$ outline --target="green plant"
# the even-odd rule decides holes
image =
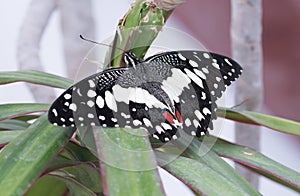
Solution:
[[[50,105],[46,104],[6,104],[0,105],[0,143],[1,147],[0,160],[0,195],[40,195],[44,194],[53,195],[61,195],[65,194],[76,195],[164,195],[157,169],[158,164],[183,182],[194,191],[196,195],[220,195],[261,195],[256,190],[220,157],[227,157],[251,169],[296,191],[300,192],[300,174],[246,147],[239,146],[211,136],[216,141],[211,150],[204,155],[201,154],[202,140],[195,138],[185,149],[181,146],[186,144],[178,141],[171,145],[163,146],[159,143],[151,142],[145,137],[140,137],[140,131],[125,129],[79,129],[75,136],[76,129],[53,126],[47,119],[46,112]],[[218,116],[249,124],[264,126],[285,133],[300,136],[300,123],[253,112],[219,108]],[[50,74],[34,71],[15,71],[11,72],[0,72],[0,85],[23,81],[58,88],[66,88],[72,85],[70,80]],[[150,20],[161,21],[170,13],[145,5],[142,1],[138,1],[136,5],[122,22],[120,28],[141,26],[141,17],[134,13],[142,13],[143,18],[147,15]],[[133,40],[130,34],[125,34],[121,42],[116,38],[115,47],[124,48],[136,46],[149,46],[157,34],[157,30],[143,32],[143,36],[147,35],[150,39],[146,40],[136,35]],[[141,58],[149,47],[138,47],[136,52]],[[110,66],[114,67],[121,63],[116,57]],[[126,169],[115,167],[112,163],[118,163]],[[110,138],[113,143],[107,142],[106,137]],[[181,149],[185,152],[178,155]],[[131,46],[125,45],[130,42]]]

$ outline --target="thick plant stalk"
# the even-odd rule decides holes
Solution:
[[[244,72],[241,78],[243,79],[237,83],[236,92],[236,103],[241,104],[238,108],[254,111],[260,111],[262,105],[263,99],[262,63],[262,44],[261,46],[262,38],[262,0],[231,0],[231,34],[232,52],[233,58],[239,62],[244,68]],[[253,127],[241,124],[236,124],[236,142],[248,146],[257,150],[259,150],[260,132],[258,127]],[[254,187],[258,188],[258,176],[248,170],[238,165],[237,169]]]
[[[91,39],[94,39],[95,35],[94,21],[92,9],[92,4],[91,0],[76,0],[78,1],[70,0],[58,0],[58,8],[61,14],[61,25],[63,37],[63,41],[65,57],[65,61],[67,66],[67,72],[68,78],[74,79],[79,65],[91,47],[91,44],[79,39],[79,35],[82,35]]]
[[[108,67],[120,67],[124,66],[121,59],[124,51],[131,51],[136,54],[137,57],[142,58],[145,54],[153,41],[161,30],[167,19],[172,12],[172,10],[167,10],[161,9],[152,1],[136,0],[129,11],[125,15],[120,21],[118,27],[113,43],[113,48],[108,54],[106,61],[110,62]],[[177,6],[173,6],[174,9]]]
[[[42,1],[36,0],[32,0],[29,7],[22,26],[20,30],[18,45],[17,54],[18,61],[20,69],[25,70],[34,70],[43,71],[43,69],[39,55],[39,47],[41,38],[43,34],[45,28],[52,13],[56,7],[56,0]],[[27,84],[29,88],[33,95],[34,99],[38,102],[51,102],[54,98],[54,90],[45,88],[37,86],[38,85]]]

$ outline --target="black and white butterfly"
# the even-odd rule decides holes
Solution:
[[[216,99],[220,97],[227,87],[241,75],[242,69],[238,63],[227,57],[217,54],[200,51],[172,51],[155,55],[143,60],[137,58],[132,52],[126,52],[122,58],[127,67],[109,69],[86,78],[67,89],[52,105],[49,111],[48,116],[49,121],[55,125],[62,126],[91,126],[114,127],[143,128],[147,129],[150,134],[163,142],[167,142],[171,140],[179,137],[178,128],[182,128],[188,134],[199,137],[207,133],[209,129],[213,129],[213,125],[211,121],[216,118]]]

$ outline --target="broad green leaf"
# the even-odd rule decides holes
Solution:
[[[122,195],[162,195],[164,194],[158,173],[154,155],[147,137],[142,130],[134,129],[108,128],[104,129],[100,128],[98,129],[94,129],[85,133],[81,133],[81,136],[85,135],[86,139],[91,137],[86,134],[93,134],[95,143],[94,145],[88,146],[97,149],[92,149],[95,154],[96,152],[100,160],[101,173],[102,177],[104,194],[117,196]],[[85,138],[80,138],[84,141],[85,141]],[[91,142],[90,138],[88,141]]]
[[[78,182],[89,189],[90,190],[96,193],[101,193],[102,191],[102,187],[101,178],[100,174],[99,169],[95,168],[96,167],[91,164],[85,163],[87,164],[82,164],[70,167],[67,167],[62,170],[66,171],[69,174]]]
[[[288,120],[283,118],[275,117],[276,116],[267,115],[249,111],[243,111],[231,109],[219,109],[218,114],[220,115],[219,116],[238,121],[252,124],[264,126],[283,133],[286,133],[295,135],[300,136],[300,123],[295,121]]]
[[[42,172],[51,159],[53,159],[58,152],[69,139],[73,132],[71,128],[64,128],[52,125],[47,119],[47,115],[43,115],[42,117],[35,121],[32,125],[6,146],[0,154],[0,161],[1,165],[0,170],[0,195],[22,195]]]
[[[26,196],[40,196],[44,195],[55,196],[64,195],[65,191],[66,193],[67,188],[64,182],[61,181],[57,179],[52,176],[48,175],[41,177],[37,182],[34,183],[34,184],[30,189],[25,195]]]
[[[178,178],[184,183],[195,191],[199,193],[203,193],[204,195],[208,195],[212,196],[217,195],[252,195],[245,191],[238,185],[230,181],[225,177],[211,168],[204,164],[198,161],[192,159],[179,156],[174,160],[174,155],[160,152],[156,152],[158,162],[161,166],[173,175]]]
[[[98,159],[94,154],[89,151],[89,149],[74,142],[69,142],[66,147],[65,149],[68,151],[73,158],[74,159],[83,162],[92,162],[98,165]]]
[[[22,130],[27,128],[31,125],[29,123],[19,120],[7,120],[3,121],[0,121],[0,130]]]
[[[189,142],[183,134],[180,135],[183,136],[178,139],[178,140],[174,142],[178,147],[184,150],[184,154],[200,163],[205,165],[224,177],[225,178],[233,184],[237,186],[242,190],[249,195],[261,195],[242,177],[229,165],[215,153],[211,150],[206,148],[208,147],[206,146],[212,146],[214,145],[209,145],[209,142],[213,142],[217,141],[210,138],[212,137],[207,137],[205,141],[206,142],[201,142],[197,139],[194,139]]]
[[[3,144],[9,143],[11,141],[17,137],[23,132],[25,131],[23,130],[12,130],[8,131],[0,131],[0,145]]]
[[[300,192],[300,173],[297,172],[265,156],[260,153],[253,150],[249,148],[230,143],[224,140],[218,139],[217,143],[213,146],[213,150],[220,155],[228,158],[234,160],[234,161],[251,168],[260,173],[282,184]]]
[[[7,72],[0,72],[0,85],[2,84],[6,84],[16,82],[28,82],[36,84],[44,85],[58,88],[62,88],[64,89],[69,87],[72,85],[72,81],[68,79],[55,75],[43,72],[37,71],[9,71]]]
[[[26,116],[21,116],[13,118],[13,119],[22,121],[26,121],[24,122],[31,120],[37,119],[37,118],[41,116],[38,115],[24,115]]]
[[[30,113],[46,111],[50,108],[49,104],[28,103],[23,103],[19,104],[0,104],[0,120],[16,117],[26,114]]]
[[[93,191],[86,187],[82,184],[78,182],[75,178],[66,172],[61,171],[52,172],[52,173],[48,175],[51,176],[59,180],[60,180],[65,183],[69,190],[71,196],[83,196],[81,195],[88,196],[96,196],[96,195]]]

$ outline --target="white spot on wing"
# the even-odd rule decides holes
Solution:
[[[231,66],[232,66],[231,62],[226,58],[225,57],[224,61]]]
[[[159,141],[159,137],[157,135],[153,134],[153,136],[152,134],[153,138],[158,139]]]
[[[204,115],[211,114],[211,112],[208,108],[204,107],[202,111]]]
[[[95,87],[95,84],[93,80],[88,80],[89,84],[90,87],[93,88]]]
[[[191,124],[191,122],[189,118],[188,118],[186,119],[185,120],[185,124],[188,128]]]
[[[130,115],[126,115],[125,113],[121,112],[121,117],[122,115],[125,119],[129,119],[130,117]]]
[[[115,112],[117,112],[117,106],[116,101],[114,97],[111,93],[110,91],[106,91],[105,94],[105,100],[108,107]]]
[[[207,68],[203,67],[202,70],[204,73],[208,74],[209,72]]]
[[[104,106],[104,100],[101,96],[97,96],[96,101],[96,103],[99,108],[103,108]]]
[[[137,126],[142,125],[142,122],[139,120],[135,119],[134,121],[133,119],[133,125]]]
[[[195,114],[200,121],[203,119],[204,119],[204,117],[199,110],[195,110],[194,114]]]
[[[71,98],[72,96],[71,95],[67,93],[67,94],[64,95],[64,98],[67,100]]]
[[[161,122],[162,127],[166,130],[172,130],[172,129],[171,125],[168,124],[163,122],[162,124]]]
[[[89,113],[88,116],[88,118],[94,118],[94,115],[91,113]]]
[[[206,78],[205,74],[201,71],[197,69],[192,70],[200,77],[205,80]]]
[[[98,118],[103,121],[105,120],[105,116],[99,115],[99,117]]]
[[[95,103],[93,101],[89,100],[87,103],[87,104],[89,107],[93,107]]]
[[[191,71],[188,69],[186,68],[184,69],[187,74],[189,77],[191,79],[199,86],[202,88],[204,88],[203,85],[203,83],[201,79],[195,74]]]
[[[196,128],[200,125],[198,120],[194,119],[193,122],[195,128]]]
[[[180,53],[178,53],[178,57],[182,60],[185,61],[187,59]]]
[[[57,110],[56,109],[52,109],[52,111],[55,117],[59,116],[58,115]]]
[[[160,134],[166,132],[164,131],[162,127],[161,129],[161,127],[157,125],[155,128],[159,135]]]
[[[211,56],[207,53],[203,53],[204,58],[205,58],[209,59],[210,57]]]
[[[206,93],[204,92],[202,92],[202,96],[201,99],[204,100],[206,99]]]
[[[96,96],[97,95],[95,91],[91,90],[88,90],[87,95],[88,97],[92,98]]]
[[[75,103],[71,103],[69,106],[69,109],[75,112],[77,109],[77,105]]]
[[[220,68],[219,64],[216,63],[212,63],[212,64],[215,68],[220,69]]]
[[[148,127],[153,127],[153,126],[150,120],[146,118],[143,118],[143,120],[144,124]]]
[[[198,67],[198,65],[195,61],[191,60],[189,60],[189,64],[193,67]]]
[[[77,93],[79,96],[83,96],[82,95],[79,88],[77,89]]]

